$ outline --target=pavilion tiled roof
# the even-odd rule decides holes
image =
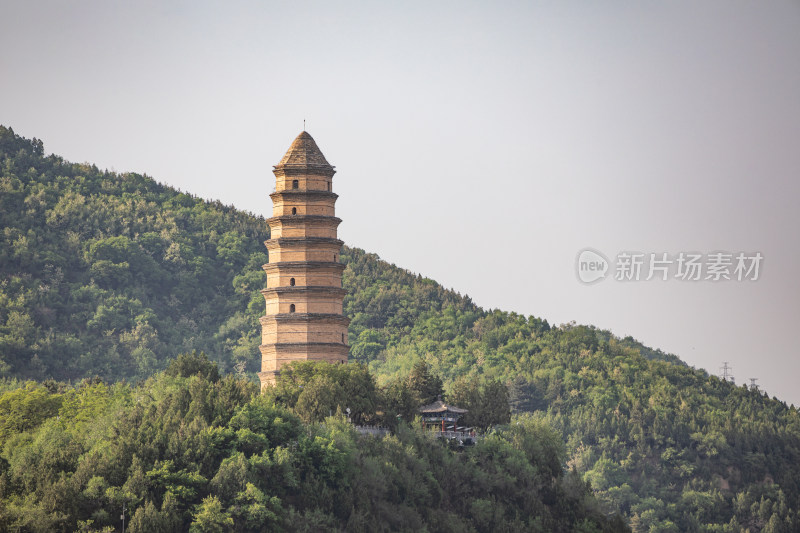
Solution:
[[[431,404],[423,406],[419,408],[419,412],[425,414],[432,414],[448,412],[459,414],[467,413],[468,410],[449,405],[441,400],[437,400]]]
[[[278,164],[275,168],[287,167],[307,167],[311,166],[316,167],[320,167],[333,168],[327,161],[311,135],[304,131],[295,138],[290,147]]]

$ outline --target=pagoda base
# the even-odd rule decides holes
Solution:
[[[271,386],[275,385],[279,371],[265,371],[257,373],[261,384],[261,392],[263,393],[264,389]]]
[[[262,357],[262,371],[258,374],[261,380],[262,388],[274,384],[281,368],[285,365],[298,361],[310,361],[327,362],[333,364],[344,364],[348,362],[349,345],[337,343],[282,343],[280,344],[268,344],[259,346]]]

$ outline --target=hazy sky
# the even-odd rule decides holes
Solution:
[[[42,138],[46,151],[114,170],[142,172],[181,189],[263,215],[271,213],[272,170],[304,123],[338,173],[334,179],[343,240],[471,296],[479,305],[543,317],[556,324],[575,320],[634,337],[714,373],[728,360],[739,384],[754,376],[770,394],[800,406],[798,342],[794,337],[800,321],[800,216],[795,206],[800,194],[800,2],[665,2],[145,2],[1,0],[0,7],[0,123],[25,136]],[[760,252],[764,258],[757,281],[617,281],[611,278],[586,286],[576,276],[576,254],[588,246],[614,260],[619,252],[664,253]]]

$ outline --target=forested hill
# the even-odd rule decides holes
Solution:
[[[543,319],[481,308],[463,296],[354,248],[344,249],[346,312],[350,318],[351,359],[366,363],[381,385],[389,387],[423,360],[443,379],[446,393],[472,390],[477,398],[488,383],[506,384],[514,410],[532,412],[560,432],[566,444],[566,465],[588,480],[608,512],[622,512],[634,531],[800,531],[800,418],[796,409],[756,391],[736,386],[682,364],[676,357],[591,327],[573,324],[554,326]],[[222,372],[253,376],[258,364],[259,317],[262,313],[266,230],[264,219],[180,192],[139,174],[101,171],[92,165],[68,163],[56,155],[46,156],[41,142],[23,139],[0,126],[0,367],[7,390],[21,386],[12,379],[71,380],[97,375],[108,382],[141,380],[164,368],[177,354],[199,349],[219,364]]]
[[[0,126],[0,357],[1,375],[19,378],[73,380],[96,375],[107,380],[144,379],[165,366],[175,354],[195,349],[205,351],[225,371],[258,371],[259,318],[265,302],[259,292],[267,279],[260,266],[267,260],[263,241],[270,237],[264,219],[215,202],[204,201],[138,174],[102,171],[92,165],[66,162],[58,155],[45,156],[42,141],[19,137],[10,129]],[[479,318],[487,315],[468,299],[431,281],[380,261],[376,256],[346,247],[341,260],[348,264],[344,281],[347,289],[346,312],[353,320],[351,339],[355,358],[367,361],[411,332],[421,317],[435,316],[447,308]],[[268,204],[269,176],[264,176],[264,202]],[[629,339],[627,344],[643,348]]]

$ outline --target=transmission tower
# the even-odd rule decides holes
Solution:
[[[758,390],[758,386],[755,382],[759,379],[757,378],[749,378],[750,382],[750,389],[754,391],[756,391]]]
[[[732,367],[730,367],[728,362],[724,362],[721,368],[722,373],[721,377],[724,381],[728,381],[734,384],[735,380],[732,374]]]

